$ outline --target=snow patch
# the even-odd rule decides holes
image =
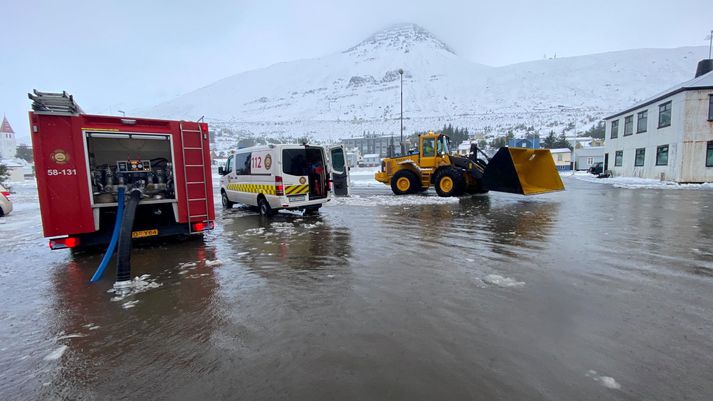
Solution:
[[[135,307],[139,302],[138,300],[134,300],[132,301],[128,301],[122,304],[122,307],[125,309],[129,309]]]
[[[336,199],[335,205],[355,206],[359,207],[380,206],[412,206],[419,205],[442,204],[454,204],[459,202],[459,198],[455,197],[441,197],[433,195],[404,195],[400,196],[392,195],[383,195],[367,196],[353,195],[349,197]]]
[[[501,287],[521,287],[525,285],[525,282],[520,282],[510,278],[495,274],[489,274],[481,280],[485,283]]]
[[[218,266],[223,264],[223,262],[217,259],[215,260],[206,260],[205,262],[205,266],[208,267]]]
[[[61,346],[54,350],[43,358],[46,361],[59,360],[57,359],[61,358],[65,351],[67,350],[68,346],[66,345],[61,345]]]
[[[139,276],[130,281],[128,287],[120,289],[113,288],[106,291],[117,295],[110,300],[116,302],[121,301],[130,296],[160,287],[162,284],[150,279],[150,274],[144,274],[146,275]]]
[[[572,177],[582,181],[604,184],[610,184],[617,188],[634,189],[682,189],[709,190],[713,189],[713,183],[695,184],[679,184],[675,182],[633,177],[621,177],[599,178],[593,175],[587,173],[583,174],[579,172]]]
[[[598,382],[605,387],[611,389],[617,389],[615,390],[621,389],[621,385],[612,377],[606,376],[599,376],[595,370],[589,370],[586,376],[592,378],[593,380]]]

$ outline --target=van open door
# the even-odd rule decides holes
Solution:
[[[349,168],[346,162],[346,153],[344,147],[340,145],[328,147],[332,179],[333,188],[335,196],[349,196]]]

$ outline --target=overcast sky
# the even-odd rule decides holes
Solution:
[[[536,2],[503,0],[484,1],[413,1],[362,0],[350,1],[304,0],[300,1],[156,0],[89,1],[11,0],[0,7],[0,113],[6,114],[21,140],[28,141],[27,113],[30,103],[25,94],[33,88],[45,91],[69,91],[88,113],[117,114],[118,109],[130,111],[153,105],[233,74],[283,61],[317,57],[344,50],[379,30],[394,23],[414,22],[429,30],[462,56],[476,62],[497,66],[539,59],[545,55],[563,57],[644,47],[665,48],[708,44],[703,39],[713,27],[713,0],[589,1],[585,2],[541,0]]]

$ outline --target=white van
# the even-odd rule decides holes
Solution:
[[[327,148],[319,146],[288,144],[258,146],[240,149],[228,158],[224,167],[219,167],[222,203],[224,208],[230,208],[236,203],[258,207],[262,215],[273,215],[278,209],[295,210],[302,210],[306,213],[313,213],[332,198],[332,183],[335,195],[348,195],[348,168],[345,164],[345,153],[342,146]]]

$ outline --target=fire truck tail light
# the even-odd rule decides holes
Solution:
[[[64,238],[50,239],[49,244],[50,249],[55,250],[59,249],[74,248],[79,246],[80,242],[79,238],[75,237],[68,237]]]
[[[284,196],[284,189],[283,178],[280,176],[275,176],[275,182],[276,196]]]
[[[201,129],[204,133],[208,133],[208,124],[206,123],[201,123],[200,125]]]
[[[195,232],[200,232],[214,229],[214,222],[210,221],[208,222],[200,222],[192,223],[192,231]]]

